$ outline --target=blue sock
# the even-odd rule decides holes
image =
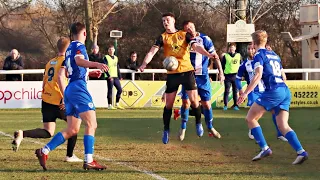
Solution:
[[[207,109],[203,108],[203,113],[205,117],[205,121],[208,129],[212,129],[213,127],[213,123],[212,125],[213,118],[212,107],[209,108],[211,109]]]
[[[188,121],[189,113],[189,109],[185,109],[184,107],[181,107],[180,112],[182,121],[181,126],[182,129],[186,129],[186,125]]]
[[[298,152],[302,150],[303,150],[303,148],[295,132],[293,131],[288,131],[290,132],[286,133],[285,137],[288,141],[289,143],[296,152]]]
[[[267,144],[263,134],[262,129],[259,125],[258,127],[256,127],[252,129],[251,128],[251,132],[254,137],[256,141],[259,145],[261,149],[265,149],[263,148],[267,147]]]
[[[277,137],[282,136],[283,136],[279,129],[277,125],[276,119],[276,115],[274,114],[272,114],[272,119],[277,131]]]
[[[83,138],[84,144],[85,154],[93,154],[94,148],[94,143],[95,139],[94,136],[88,135],[84,135],[84,140]]]
[[[48,148],[49,148],[50,151],[54,150],[54,149],[65,142],[65,138],[63,136],[61,132],[57,133],[50,141],[46,146]]]

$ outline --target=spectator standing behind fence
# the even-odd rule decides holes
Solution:
[[[140,66],[137,61],[137,53],[135,51],[131,51],[133,52],[130,52],[130,58],[127,59],[126,64],[126,69],[128,69],[138,71],[138,69]],[[126,73],[126,79],[132,79],[131,73]],[[140,74],[138,73],[135,74],[135,79],[139,80],[140,78]]]
[[[93,45],[91,51],[92,49],[92,53],[89,56],[89,61],[95,62],[104,63],[104,56],[103,54],[99,52],[99,46],[97,45]],[[91,77],[90,76],[90,80],[101,80],[105,78],[103,75],[101,76],[99,77],[101,78]]]
[[[221,63],[222,63],[222,67],[224,71],[225,78],[224,83],[225,87],[224,96],[224,108],[222,109],[227,110],[228,108],[227,106],[228,102],[228,98],[230,90],[231,85],[232,86],[233,96],[234,105],[232,106],[234,110],[239,110],[239,108],[237,104],[237,99],[238,99],[236,83],[235,84],[236,79],[236,75],[240,66],[241,56],[240,54],[235,52],[236,50],[236,44],[231,42],[228,46],[228,53],[224,53]]]
[[[24,69],[24,64],[22,60],[22,58],[19,53],[18,50],[14,49],[12,49],[9,56],[5,59],[3,67],[3,70],[19,70]],[[22,74],[7,74],[6,77],[6,81],[20,81],[22,80],[21,75]]]
[[[108,48],[108,55],[106,55],[104,59],[104,62],[109,68],[108,74],[107,72],[106,75],[105,74],[107,80],[108,90],[108,96],[107,94],[108,102],[108,109],[112,110],[115,109],[125,109],[119,105],[119,102],[122,91],[122,86],[121,88],[120,80],[122,80],[120,69],[118,61],[118,57],[113,53],[115,53],[115,49],[113,45],[110,45]],[[116,98],[116,105],[114,108],[112,105],[112,91],[114,85],[117,91]]]

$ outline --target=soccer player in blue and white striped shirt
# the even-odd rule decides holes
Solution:
[[[221,138],[221,135],[214,129],[212,124],[213,118],[211,103],[211,85],[208,70],[208,66],[211,57],[212,57],[217,60],[217,65],[219,69],[219,75],[220,81],[224,81],[224,77],[221,64],[218,56],[216,52],[212,41],[207,35],[197,32],[194,23],[190,21],[185,21],[183,24],[184,30],[189,33],[192,37],[191,43],[195,43],[198,45],[203,47],[211,56],[209,57],[194,51],[192,48],[190,51],[190,57],[191,63],[195,69],[195,74],[196,82],[198,90],[198,93],[201,99],[202,110],[205,117],[205,121],[207,126],[208,132],[217,138]],[[188,120],[189,112],[189,98],[186,92],[182,86],[182,98],[183,102],[180,113],[182,119],[181,128],[179,132],[179,138],[181,141],[184,139],[186,128],[186,124]],[[203,128],[201,122],[196,124],[197,134],[199,137],[203,136]]]

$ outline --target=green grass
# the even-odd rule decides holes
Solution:
[[[34,150],[43,146],[24,140],[18,152],[12,152],[11,147],[11,138],[0,135],[0,179],[137,179],[153,179],[155,178],[137,170],[145,170],[167,179],[257,179],[320,179],[320,129],[319,108],[306,108],[304,109],[292,109],[290,116],[291,127],[296,131],[301,142],[310,155],[310,159],[302,165],[295,166],[291,165],[296,156],[289,144],[276,139],[276,132],[269,113],[260,120],[266,138],[273,151],[273,155],[258,162],[251,162],[252,158],[258,153],[259,147],[247,137],[247,128],[244,118],[248,109],[242,109],[238,112],[231,110],[224,112],[220,110],[214,110],[214,124],[216,128],[222,135],[222,139],[218,140],[208,137],[206,133],[201,139],[196,136],[193,116],[189,122],[185,140],[181,142],[177,140],[176,136],[178,132],[180,122],[171,120],[171,138],[169,144],[163,145],[161,141],[162,129],[162,109],[138,109],[118,111],[97,110],[98,128],[96,134],[95,154],[105,158],[98,160],[108,166],[107,171],[82,171],[82,164],[62,162],[66,154],[65,146],[50,153],[47,172],[43,172],[34,154]],[[10,134],[19,129],[26,129],[42,127],[40,109],[32,109],[30,110],[0,110],[0,131]],[[83,144],[82,140],[83,128],[81,128],[75,154],[82,158]],[[57,130],[63,129],[66,125],[63,121],[57,120]],[[48,142],[48,139],[33,139],[44,143]]]

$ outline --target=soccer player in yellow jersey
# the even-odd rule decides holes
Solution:
[[[46,65],[44,74],[43,78],[42,93],[42,106],[41,110],[43,119],[43,129],[39,128],[30,130],[19,130],[14,133],[14,139],[12,143],[14,151],[17,151],[20,145],[22,140],[26,137],[33,138],[49,138],[53,136],[55,131],[56,123],[56,119],[58,118],[66,121],[65,110],[63,102],[63,95],[65,88],[67,84],[66,72],[64,63],[65,59],[65,52],[70,43],[69,38],[60,38],[57,43],[57,47],[59,52],[58,56],[50,60]],[[70,162],[83,162],[83,160],[76,157],[73,153],[77,138],[77,134],[68,140],[67,149],[67,153],[65,161]]]
[[[171,13],[166,13],[162,15],[162,20],[165,32],[161,34],[145,57],[143,63],[139,69],[143,72],[147,65],[162,46],[163,48],[165,57],[174,56],[178,60],[179,64],[178,68],[176,70],[167,72],[166,90],[165,93],[166,104],[164,108],[163,117],[164,128],[162,142],[166,145],[169,141],[169,128],[172,111],[173,106],[175,98],[179,85],[183,85],[190,99],[191,105],[195,110],[196,124],[197,132],[198,136],[203,136],[203,128],[201,122],[201,109],[198,102],[197,98],[198,96],[194,73],[194,69],[191,63],[190,58],[190,45],[196,51],[211,58],[213,55],[209,53],[199,44],[191,38],[191,35],[186,32],[175,29],[175,16]]]

